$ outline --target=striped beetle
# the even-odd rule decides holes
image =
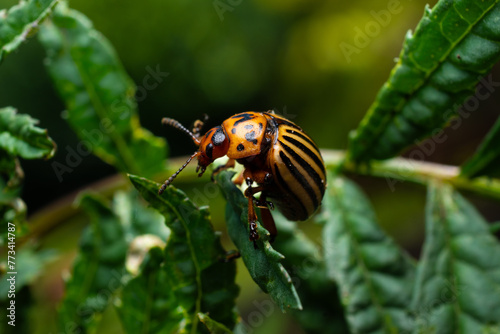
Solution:
[[[196,121],[192,133],[173,118],[163,118],[161,123],[177,128],[188,134],[199,148],[176,173],[166,180],[159,190],[160,195],[179,173],[196,157],[198,161],[197,171],[200,177],[215,159],[226,155],[229,159],[226,164],[217,168],[214,173],[222,169],[234,167],[235,160],[244,166],[244,170],[234,182],[240,185],[245,181],[248,186],[244,194],[248,199],[248,219],[250,231],[250,240],[254,242],[259,238],[257,231],[257,217],[254,206],[260,208],[263,224],[270,233],[272,241],[277,233],[274,221],[269,211],[277,207],[287,219],[295,221],[305,220],[313,214],[321,203],[325,191],[326,177],[324,163],[318,147],[303,131],[300,127],[285,118],[268,111],[269,112],[244,112],[233,116],[224,121],[222,125],[210,129],[204,136],[200,136],[203,121]],[[259,200],[253,196],[260,192]],[[252,186],[255,181],[258,186]]]

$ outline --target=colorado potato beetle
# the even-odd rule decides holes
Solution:
[[[161,123],[177,128],[188,134],[199,148],[176,173],[166,180],[159,190],[160,195],[173,180],[194,158],[198,159],[197,171],[200,177],[215,159],[225,156],[229,158],[228,163],[214,170],[214,174],[221,169],[233,167],[236,161],[244,166],[244,171],[234,182],[241,185],[244,180],[248,187],[244,193],[248,200],[248,218],[250,233],[249,239],[255,242],[259,237],[257,230],[257,217],[254,206],[260,208],[264,227],[269,231],[273,240],[277,233],[275,225],[269,210],[277,207],[287,219],[295,221],[305,220],[313,214],[321,203],[325,191],[326,181],[325,166],[319,149],[309,136],[297,125],[272,111],[264,112],[248,112],[237,114],[225,120],[222,124],[209,130],[204,136],[200,136],[203,121],[196,121],[192,133],[173,118],[163,118]],[[260,192],[260,199],[253,197]]]

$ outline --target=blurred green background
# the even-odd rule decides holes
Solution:
[[[187,126],[206,113],[210,117],[206,129],[219,124],[230,115],[248,110],[276,110],[301,126],[322,148],[345,149],[349,132],[356,127],[390,73],[407,31],[414,28],[422,16],[426,1],[357,0],[351,2],[290,0],[165,1],[153,0],[140,2],[127,0],[88,1],[72,0],[70,6],[81,11],[93,21],[95,27],[110,40],[129,74],[138,86],[137,100],[142,125],[157,135],[167,137],[172,157],[191,154],[195,148],[189,138],[174,130],[161,127],[160,120],[165,116],[175,118]],[[64,163],[69,152],[80,142],[64,120],[64,107],[54,90],[44,67],[44,51],[36,39],[32,38],[0,65],[0,106],[11,106],[40,120],[40,127],[46,128],[59,147],[56,156],[50,161],[21,161],[26,175],[23,193],[30,215],[47,208],[51,203],[95,182],[115,174],[114,169],[93,156],[88,156],[59,182],[51,166],[52,161]],[[354,176],[371,198],[382,226],[414,255],[418,255],[423,229],[425,188],[399,182],[392,193],[385,180]],[[40,304],[50,305],[49,309],[33,312],[33,316],[53,330],[53,309],[62,295],[61,273],[68,268],[74,255],[81,229],[87,221],[85,216],[77,215],[68,220],[53,215],[53,228],[41,236],[40,244],[45,247],[55,247],[65,254],[62,260],[52,263],[34,289]],[[450,164],[460,164],[472,153],[498,115],[500,94],[495,92],[456,130],[446,129],[447,141],[438,145],[427,160]],[[204,183],[188,184],[176,183],[177,187],[187,190],[199,205],[211,204],[217,230],[224,230],[221,199],[212,200],[196,194],[203,190]],[[500,220],[499,204],[484,198],[470,198],[490,220]],[[241,309],[250,311],[255,306],[244,304],[259,294],[256,286],[243,277]],[[252,332],[259,333],[279,333],[267,327],[280,322],[278,316]],[[319,227],[306,223],[299,225],[314,238]],[[356,50],[348,56],[342,52],[341,45],[349,45]],[[0,0],[0,8],[12,7],[17,1]],[[492,76],[500,82],[500,69],[497,65]],[[158,70],[164,74],[153,80],[150,73]],[[69,204],[64,201],[50,208]],[[359,31],[365,32],[366,38],[360,37]]]

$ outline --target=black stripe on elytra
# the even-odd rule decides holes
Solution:
[[[296,135],[308,143],[313,147],[319,152],[319,150],[316,144],[307,136],[300,132],[294,131],[295,130],[286,129],[286,132]]]
[[[276,163],[274,165],[274,173],[273,177],[277,178],[276,179],[276,182],[280,185],[289,196],[293,197],[295,201],[294,206],[296,202],[297,204],[298,205],[299,205],[301,210],[302,210],[307,216],[308,212],[305,207],[305,206],[300,200],[295,193],[293,193],[286,182],[283,178]]]
[[[282,151],[279,152],[280,157],[285,164],[289,171],[301,185],[307,193],[311,199],[313,203],[314,208],[318,208],[318,200],[316,196],[315,192],[311,186],[307,181],[303,175],[299,172],[291,161],[286,154]]]
[[[278,125],[282,125],[283,124],[291,127],[296,129],[300,131],[302,131],[302,129],[300,127],[293,123],[283,118],[281,118],[273,117],[273,118]]]
[[[286,124],[284,125],[289,125],[289,126],[298,130],[298,131],[302,131],[302,129],[300,127],[293,123],[285,119],[280,117],[276,117],[276,115],[268,112],[265,113],[269,117],[272,122],[273,125],[277,128],[281,125]]]
[[[326,174],[325,171],[324,163],[322,161],[319,156],[320,152],[316,151],[318,153],[312,152],[309,148],[299,141],[291,137],[284,135],[283,138],[294,145],[300,150],[313,159],[315,163],[319,166],[323,173],[324,174]]]
[[[242,114],[238,114],[230,118],[235,119],[239,119],[232,125],[237,126],[239,123],[253,119],[254,117],[253,115],[246,113],[240,113]]]
[[[313,167],[308,163],[298,154],[290,147],[285,144],[284,142],[280,141],[280,143],[284,150],[306,171],[316,184],[321,193],[325,192],[324,191],[324,183],[323,183],[321,178]]]

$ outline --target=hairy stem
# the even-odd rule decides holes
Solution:
[[[460,176],[460,168],[456,166],[445,165],[402,158],[395,158],[383,161],[373,161],[368,165],[360,166],[345,162],[345,152],[334,150],[322,150],[322,154],[326,165],[337,170],[362,175],[377,177],[386,179],[389,189],[394,191],[398,185],[407,181],[425,185],[433,180],[437,180],[448,183],[458,189],[468,190],[479,194],[498,199],[500,199],[500,180],[492,178],[484,177],[469,179]]]
[[[337,150],[322,150],[322,154],[327,167],[343,172],[382,178],[386,179],[389,189],[394,192],[404,181],[426,185],[430,180],[439,180],[450,184],[458,189],[466,190],[500,200],[500,179],[482,177],[471,179],[460,177],[458,167],[427,162],[423,162],[402,158],[396,158],[384,161],[372,161],[369,166],[358,166],[345,162],[345,151]],[[48,206],[30,217],[31,229],[25,240],[35,236],[43,235],[58,224],[78,214],[79,210],[71,206],[78,192],[74,192]],[[115,175],[90,185],[84,189],[100,192],[111,196],[117,189],[122,189],[128,186],[127,180],[121,175]],[[183,171],[176,180],[177,184],[184,182],[210,182],[208,176],[202,179],[198,178],[194,170],[196,165],[192,164]],[[153,178],[160,183],[166,178],[174,173],[185,160],[184,157],[171,160],[164,174]]]

